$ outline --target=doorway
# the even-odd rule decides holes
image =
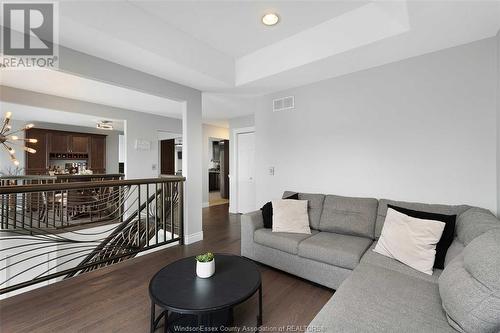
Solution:
[[[158,141],[159,149],[159,173],[162,175],[182,175],[182,136],[179,134],[160,131],[159,130],[158,135],[159,143]]]
[[[160,173],[163,175],[175,175],[175,139],[170,139],[166,140],[160,140]]]
[[[236,200],[233,200],[235,203],[237,213],[247,213],[255,210],[256,208],[255,170],[255,133],[252,127],[247,129],[243,129],[235,130],[234,135],[235,139],[236,169],[234,174],[235,180]]]
[[[229,140],[209,138],[209,161],[208,178],[209,196],[208,200],[210,206],[225,204],[229,203]]]

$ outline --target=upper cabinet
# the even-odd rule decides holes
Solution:
[[[90,139],[90,134],[74,133],[62,132],[54,131],[50,131],[49,138],[50,136],[49,152],[56,153],[86,153],[89,151]]]
[[[60,152],[62,153],[69,152],[69,140],[70,136],[69,133],[64,132],[50,131],[48,135],[49,137],[49,152]]]
[[[106,166],[106,136],[91,136],[90,160],[90,169],[96,173],[104,173]]]
[[[81,134],[72,134],[70,135],[69,144],[69,151],[75,153],[87,153],[89,150],[90,141],[90,137],[89,135]]]
[[[38,143],[26,143],[27,147],[35,149],[36,153],[32,154],[26,153],[26,158],[25,169],[31,171],[27,174],[45,174],[48,166],[47,146],[48,144],[48,138],[47,131],[42,129],[33,128],[26,131],[26,137],[29,138],[36,139]]]

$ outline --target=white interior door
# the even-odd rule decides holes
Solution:
[[[255,178],[255,135],[253,131],[249,133],[241,133],[237,134],[237,211],[240,213],[247,213],[255,210],[255,196],[256,194],[254,176]]]

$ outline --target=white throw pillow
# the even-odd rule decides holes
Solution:
[[[432,275],[436,252],[436,245],[439,241],[445,227],[445,223],[439,221],[414,218],[399,212],[388,207],[387,213],[381,235],[373,251],[397,260],[417,270],[427,274]]]
[[[273,214],[273,219],[272,232],[284,232],[293,233],[312,234],[309,226],[308,207],[308,200],[301,200],[285,199],[283,200],[272,200]]]

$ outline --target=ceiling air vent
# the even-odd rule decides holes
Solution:
[[[273,100],[273,112],[281,111],[286,110],[293,109],[294,107],[294,96],[287,96],[289,97],[285,97]]]

